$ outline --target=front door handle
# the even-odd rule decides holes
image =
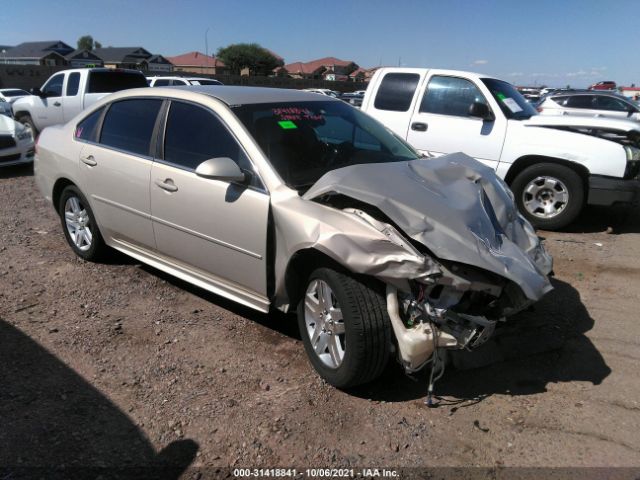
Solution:
[[[87,155],[89,156],[81,157],[81,161],[87,165],[92,167],[97,165],[97,163],[92,155]]]
[[[57,107],[61,106],[61,103],[57,101],[52,104]]]
[[[427,131],[428,125],[425,123],[419,122],[415,122],[411,124],[411,129],[415,131],[419,131],[422,132]]]
[[[155,181],[155,184],[162,189],[167,191],[170,192],[176,192],[179,188],[174,184],[172,179],[168,178],[164,180],[159,179]]]

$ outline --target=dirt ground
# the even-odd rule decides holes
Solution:
[[[555,260],[555,289],[532,310],[519,316],[499,339],[472,357],[459,357],[436,387],[436,393],[446,398],[446,404],[430,409],[423,405],[427,384],[425,375],[409,378],[393,365],[379,382],[346,393],[322,383],[307,361],[293,317],[258,314],[119,255],[105,265],[81,262],[66,245],[57,216],[37,191],[30,167],[0,169],[0,472],[27,467],[122,466],[171,465],[186,469],[183,478],[200,477],[210,467],[256,467],[563,466],[640,467],[640,301],[640,212],[628,209],[589,209],[573,230],[560,233],[540,232]]]

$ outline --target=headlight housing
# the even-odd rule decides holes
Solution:
[[[624,148],[626,155],[627,161],[627,165],[625,171],[624,178],[627,179],[634,178],[640,175],[640,148],[632,147],[634,146],[625,145]]]

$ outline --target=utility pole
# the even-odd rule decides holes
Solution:
[[[208,26],[205,32],[205,47],[206,61],[207,73],[210,73],[208,72],[209,68],[209,62],[208,43],[208,31],[211,29]]]

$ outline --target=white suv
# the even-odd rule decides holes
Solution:
[[[635,103],[629,99],[621,95],[614,93],[598,91],[586,91],[572,92],[564,91],[549,95],[539,104],[537,108],[540,113],[546,115],[577,115],[600,116],[627,119],[640,121],[640,107]]]

